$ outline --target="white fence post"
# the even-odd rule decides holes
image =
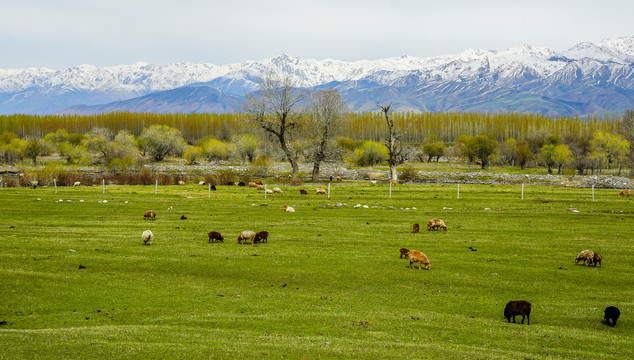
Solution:
[[[330,199],[330,185],[332,184],[328,183],[328,199]]]
[[[208,198],[210,198],[211,190],[211,185],[212,184],[208,183]]]
[[[158,187],[158,180],[156,180],[155,185],[155,195],[157,195]]]
[[[102,179],[102,193],[105,194],[105,179]]]
[[[57,190],[56,179],[54,179],[54,184],[55,194],[57,194]]]
[[[389,191],[389,197],[391,200],[392,188],[392,183],[390,180]]]
[[[267,187],[265,183],[264,185],[264,197],[266,200],[267,196]]]
[[[594,185],[592,185],[592,200],[594,203],[595,199],[594,190]]]
[[[460,184],[458,184],[457,187],[457,199],[461,198],[460,197]]]
[[[521,198],[523,201],[524,197],[524,184],[522,184]]]

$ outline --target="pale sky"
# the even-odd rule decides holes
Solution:
[[[598,42],[603,39],[634,35],[634,0],[578,0],[574,1],[540,0],[521,1],[501,0],[322,0],[318,1],[262,0],[0,0],[0,68],[45,67],[59,69],[84,64],[103,66],[130,64],[140,61],[161,65],[182,61],[220,65],[274,57],[281,54],[318,59],[330,58],[347,61],[380,59],[406,55],[422,57],[459,53],[467,49],[501,50],[522,44],[565,50],[582,41]]]

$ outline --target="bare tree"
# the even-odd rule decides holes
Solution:
[[[292,169],[292,178],[296,179],[298,171],[298,165],[289,141],[292,130],[297,126],[299,121],[305,114],[303,103],[309,95],[308,90],[294,87],[289,77],[282,78],[270,72],[264,78],[259,79],[259,91],[247,95],[245,103],[241,107],[250,120],[278,139],[281,148]]]
[[[391,107],[391,104],[384,106],[376,104],[383,113],[388,129],[388,135],[384,142],[388,150],[388,162],[390,169],[390,180],[398,180],[398,175],[396,169],[397,165],[401,164],[407,160],[407,153],[405,148],[400,141],[407,133],[407,129],[399,131],[396,128],[394,121],[389,115],[389,111]],[[409,126],[411,126],[411,122]]]
[[[320,165],[327,157],[331,138],[340,130],[348,110],[345,102],[339,92],[333,89],[319,91],[315,93],[309,107],[310,111],[310,124],[312,128],[314,146],[312,154],[313,162],[312,181],[317,182],[319,177]]]

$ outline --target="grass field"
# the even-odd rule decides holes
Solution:
[[[102,194],[100,187],[59,188],[5,189],[0,192],[0,324],[0,359],[67,358],[199,358],[232,359],[247,358],[332,359],[336,358],[527,359],[634,358],[634,259],[633,238],[634,201],[618,198],[616,190],[595,190],[595,203],[589,189],[527,186],[522,201],[519,186],[495,185],[461,185],[459,200],[454,185],[398,185],[389,200],[387,186],[334,184],[331,199],[314,194],[315,185],[306,186],[310,195],[300,197],[298,188],[284,187],[285,193],[264,200],[262,192],[236,187],[221,187],[208,198],[207,188],[195,186],[160,187],[156,196],[153,186],[111,186]],[[502,312],[507,301],[525,299],[533,304],[530,326],[505,322]],[[398,258],[400,247],[426,252],[432,265],[431,270],[408,269],[409,262]],[[603,267],[586,267],[573,264],[578,251],[589,248],[604,255]],[[241,230],[270,231],[268,244],[238,245],[236,238]],[[445,220],[449,231],[411,233],[412,223],[422,224],[435,217]],[[615,329],[602,324],[603,309],[611,304],[621,308],[621,317]],[[142,246],[141,232],[151,228],[156,238],[151,246]],[[221,231],[226,242],[208,244],[206,232]],[[145,210],[157,210],[157,220],[142,220]],[[283,204],[294,206],[296,213],[284,213]],[[572,205],[579,213],[567,211]]]

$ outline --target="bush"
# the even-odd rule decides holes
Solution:
[[[418,171],[411,167],[404,167],[402,171],[400,173],[398,177],[399,181],[406,182],[415,182],[419,180],[420,178]]]
[[[388,157],[388,149],[382,144],[377,142],[371,141],[366,141],[361,148],[355,150],[354,155],[355,161],[357,165],[362,166],[373,166],[377,164],[382,163],[386,161]]]
[[[197,163],[203,156],[204,155],[202,147],[196,146],[188,146],[185,151],[183,157],[187,162],[189,165],[193,165]]]

